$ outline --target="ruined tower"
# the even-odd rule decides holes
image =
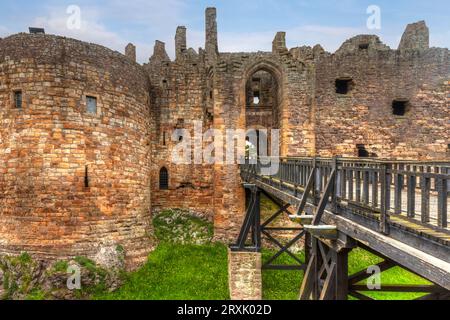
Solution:
[[[206,36],[205,49],[208,60],[214,61],[217,57],[219,53],[218,48],[218,40],[217,19],[217,15],[216,8],[210,8],[212,7],[206,9]]]

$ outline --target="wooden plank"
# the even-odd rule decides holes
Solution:
[[[401,174],[397,174],[395,180],[395,211],[393,211],[397,214],[401,214],[402,212],[402,194],[404,182],[404,176]]]
[[[378,209],[378,172],[373,172],[371,173],[372,177],[372,208],[376,209],[377,207]]]
[[[414,176],[409,176],[408,179],[407,201],[407,214],[409,218],[415,218],[415,206],[416,186],[416,177]]]
[[[438,187],[438,226],[443,228],[447,228],[448,226],[447,198],[448,188],[447,181],[443,179],[439,179],[437,187]]]
[[[359,169],[355,172],[356,177],[355,175],[356,195],[356,202],[361,202],[361,170],[360,172]]]
[[[422,177],[421,182],[421,221],[424,223],[429,223],[430,221],[430,197],[431,183],[431,179],[429,178]]]
[[[334,251],[333,253],[336,264],[336,300],[348,300],[348,259],[349,249],[346,249],[339,252]]]
[[[347,173],[345,169],[342,169],[340,172],[340,195],[341,199],[345,199],[347,195],[346,196],[347,178]]]
[[[352,201],[354,199],[353,194],[354,196],[353,188],[354,190],[353,183],[353,172],[351,169],[347,171],[348,175],[348,200]]]
[[[332,262],[323,286],[322,291],[321,291],[319,300],[323,301],[334,300],[335,300],[336,294],[336,263]]]
[[[357,284],[371,276],[371,274],[367,274],[367,270],[361,270],[361,271],[357,273],[350,276],[349,279],[349,284],[354,285],[352,284]],[[389,260],[386,260],[382,262],[376,265],[376,266],[380,268],[381,272],[387,271],[388,270],[396,266],[396,264]]]
[[[371,301],[376,300],[372,298],[355,291],[351,291],[350,289],[349,294],[350,295],[359,300],[366,301]]]
[[[367,285],[352,285],[350,288],[351,291],[358,291],[365,292],[369,291],[384,292],[394,292],[413,293],[415,292],[420,293],[424,293],[441,292],[443,288],[433,285],[383,285],[382,283],[381,289],[373,290],[368,289]]]
[[[365,170],[363,172],[363,203],[367,205],[369,204],[369,197],[370,199],[369,192],[370,183],[369,176],[369,172]]]
[[[301,215],[303,212],[305,208],[305,206],[312,190],[314,187],[314,180],[315,174],[315,170],[314,168],[311,172],[309,179],[301,200],[300,204],[298,208],[297,215]]]
[[[300,295],[299,300],[310,300],[312,294],[313,288],[315,281],[316,275],[316,271],[317,265],[316,267],[317,259],[317,254],[313,253],[310,258],[310,260],[307,267],[300,291]]]
[[[336,175],[336,169],[334,169],[331,174],[330,178],[317,208],[316,214],[313,223],[315,225],[319,225],[321,220],[322,215],[329,201],[329,198],[334,188],[334,184]]]
[[[390,221],[389,215],[391,199],[390,197],[391,191],[391,174],[388,173],[388,166],[384,165],[380,168],[380,180],[381,188],[380,211],[380,232],[384,234],[389,234],[389,219]]]

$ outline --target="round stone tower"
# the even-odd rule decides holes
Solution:
[[[143,261],[152,248],[150,206],[150,137],[151,125],[148,77],[140,66],[125,56],[103,47],[57,36],[20,34],[0,40],[0,254],[15,254],[27,252],[41,259],[58,259],[84,255],[93,259],[102,247],[120,246],[125,249],[127,266],[131,268]]]

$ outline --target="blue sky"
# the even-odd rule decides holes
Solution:
[[[19,32],[27,31],[28,26],[45,27],[47,33],[63,35],[101,44],[122,52],[126,44],[131,42],[138,46],[138,60],[145,63],[151,55],[155,39],[166,42],[169,54],[173,56],[173,42],[175,30],[178,25],[185,25],[188,29],[188,46],[197,49],[204,46],[204,9],[210,5],[218,8],[219,45],[221,51],[247,51],[270,50],[273,37],[277,31],[286,31],[288,47],[321,44],[327,50],[333,52],[347,39],[357,34],[378,34],[384,42],[393,48],[397,47],[405,26],[409,23],[425,19],[430,29],[432,46],[450,47],[450,0],[444,0],[342,0],[338,1],[324,0],[147,0],[42,0],[38,1],[24,0],[0,0],[0,37]],[[378,5],[381,10],[381,30],[367,30],[366,23],[369,16],[366,11],[369,5]],[[68,5],[77,5],[81,10],[81,29],[70,30],[65,26],[69,16],[66,12]]]

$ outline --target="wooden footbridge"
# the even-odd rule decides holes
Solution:
[[[450,299],[450,231],[448,227],[448,215],[450,183],[450,162],[430,162],[388,161],[330,158],[287,158],[278,160],[270,159],[248,160],[241,167],[241,173],[248,196],[246,217],[236,244],[230,247],[234,251],[260,251],[263,243],[269,242],[281,249],[276,255],[262,264],[264,269],[303,270],[305,274],[300,293],[300,299],[327,300],[346,300],[350,295],[358,299],[371,300],[363,293],[370,291],[364,280],[372,276],[366,269],[352,275],[348,275],[348,253],[359,246],[383,259],[374,269],[383,272],[398,265],[428,280],[431,285],[399,285],[382,283],[376,291],[424,293],[420,299]],[[268,221],[261,221],[260,200],[262,192],[280,207]],[[306,263],[302,261],[289,249],[304,240]],[[271,226],[275,220],[285,214],[299,226]],[[276,265],[277,258],[283,254],[288,254],[296,261],[297,265]],[[296,234],[290,242],[284,243],[273,234],[280,231],[288,231]],[[279,164],[277,174],[265,174],[267,167]]]

